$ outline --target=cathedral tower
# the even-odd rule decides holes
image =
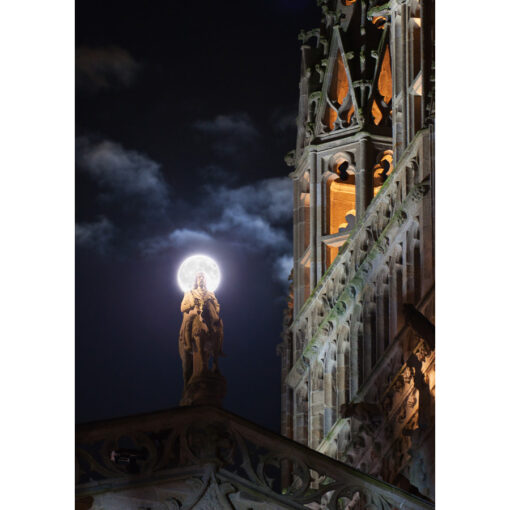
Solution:
[[[322,13],[321,27],[299,35],[302,56],[297,140],[296,149],[287,155],[294,187],[294,253],[293,312],[285,328],[280,352],[282,357],[282,434],[382,479],[432,499],[434,495],[434,243],[434,45],[434,0],[317,0]]]

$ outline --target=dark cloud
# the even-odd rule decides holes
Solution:
[[[169,207],[169,190],[161,172],[160,165],[146,156],[136,151],[124,149],[121,145],[108,140],[104,140],[93,143],[87,138],[83,137],[77,140],[77,165],[85,172],[99,185],[102,190],[100,197],[103,201],[124,201],[128,199],[134,200],[133,205],[137,204],[149,206],[142,209],[151,214],[164,212]]]
[[[83,46],[76,50],[76,84],[79,89],[95,92],[101,89],[106,89],[119,86],[128,87],[133,84],[141,66],[126,50],[115,46],[104,48],[91,48]]]
[[[114,218],[122,234],[116,242],[116,251],[121,255],[129,255],[134,246],[145,257],[157,256],[175,248],[190,246],[205,247],[217,242],[253,252],[265,252],[279,261],[274,273],[275,280],[286,283],[284,272],[288,269],[286,263],[291,252],[291,242],[288,232],[288,227],[292,217],[292,186],[289,178],[273,178],[261,180],[242,186],[236,186],[229,181],[229,173],[219,166],[209,165],[208,170],[217,180],[209,179],[209,183],[199,188],[191,201],[170,204],[168,187],[162,175],[160,165],[144,154],[123,148],[120,144],[107,140],[93,142],[84,137],[77,140],[77,166],[99,186],[99,201],[105,205],[112,204],[111,208],[106,210],[106,215]],[[77,246],[93,248],[102,253],[113,237],[113,226],[106,216],[96,223],[84,223],[77,225]],[[152,235],[145,224],[146,214],[154,215],[157,211],[161,213],[157,222],[151,222]],[[121,221],[127,214],[131,218],[129,222]],[[154,233],[155,228],[164,234]],[[179,224],[175,224],[175,218],[179,218]]]
[[[148,256],[156,255],[172,247],[177,246],[181,247],[186,245],[195,246],[213,241],[213,238],[208,233],[201,231],[184,228],[182,229],[176,229],[166,236],[159,236],[141,241],[139,246],[143,255]]]
[[[229,233],[248,248],[253,249],[270,249],[276,251],[285,250],[291,244],[285,229],[281,226],[292,218],[292,189],[290,180],[285,178],[271,178],[236,188],[221,186],[217,188],[210,188],[208,201],[222,211],[219,219],[210,223],[209,227],[212,232]]]
[[[110,244],[114,236],[115,228],[111,221],[105,217],[101,217],[98,221],[87,223],[85,222],[77,224],[75,228],[75,235],[76,243],[78,246],[87,248],[102,254],[106,253],[110,248]]]
[[[289,171],[282,158],[294,146],[295,136],[285,115],[297,108],[300,57],[298,31],[318,26],[320,11],[311,0],[312,8],[301,10],[303,0],[266,0],[256,6],[240,2],[200,2],[200,16],[195,2],[144,2],[125,2],[120,9],[116,2],[78,2],[76,19],[77,65],[76,131],[94,147],[104,140],[91,137],[91,132],[155,162],[169,187],[164,214],[146,216],[153,208],[148,197],[160,194],[134,192],[132,186],[121,192],[115,179],[101,180],[79,160],[76,175],[76,221],[80,226],[104,216],[116,227],[107,256],[97,257],[86,248],[76,247],[77,421],[95,420],[168,407],[179,401],[182,385],[176,344],[181,320],[180,308],[181,295],[174,278],[179,262],[192,253],[207,253],[220,263],[224,279],[218,292],[224,321],[227,356],[220,367],[230,384],[224,407],[257,423],[279,430],[279,360],[275,355],[275,344],[280,343],[281,317],[288,285],[283,257],[292,255],[292,194],[282,194],[279,181],[262,179],[285,176]],[[126,59],[112,59],[101,51],[93,57],[82,48],[103,48],[113,43],[128,51],[136,67]],[[249,398],[242,389],[247,381],[252,388]],[[247,9],[249,13],[239,24],[240,12]],[[212,224],[225,228],[213,233]],[[234,209],[226,215],[230,203]]]
[[[215,152],[221,156],[227,156],[240,155],[260,137],[260,133],[249,116],[245,113],[237,113],[229,115],[219,115],[211,120],[199,120],[193,123],[193,127],[198,131],[210,138],[211,145]]]
[[[275,260],[273,267],[273,274],[276,280],[280,281],[285,287],[289,287],[289,276],[291,271],[293,267],[293,258],[291,254],[282,255]]]
[[[289,113],[279,113],[272,116],[272,121],[274,129],[277,133],[283,133],[296,131],[297,128],[296,123],[296,115],[294,111]]]
[[[139,244],[140,251],[146,256],[156,256],[176,246],[198,246],[203,247],[218,242],[234,246],[238,249],[264,253],[276,260],[273,275],[275,280],[288,286],[287,278],[290,271],[292,246],[287,227],[292,217],[292,182],[286,178],[272,178],[259,181],[252,184],[238,187],[229,187],[224,184],[204,186],[202,199],[195,205],[189,204],[188,209],[194,212],[189,217],[185,227],[173,230],[168,234],[143,240]]]
[[[250,138],[259,136],[259,133],[249,117],[246,113],[237,113],[239,114],[225,115],[218,115],[212,120],[199,120],[194,123],[194,127],[202,132],[209,133],[216,135],[223,135],[234,136],[237,138]]]
[[[229,207],[240,207],[248,213],[252,215],[260,216],[274,223],[289,221],[292,217],[292,205],[293,201],[292,186],[290,179],[284,177],[280,178],[272,178],[258,181],[254,183],[233,189],[225,186],[209,189],[210,200],[217,204],[229,204]]]
[[[208,164],[198,170],[198,174],[203,182],[212,183],[218,185],[222,184],[227,185],[225,184],[233,185],[239,179],[238,175],[225,169],[224,167],[214,164]]]
[[[224,209],[220,220],[209,225],[212,232],[226,233],[249,249],[272,249],[277,250],[284,249],[288,246],[289,242],[288,238],[284,230],[273,225],[261,215],[253,214],[248,213],[241,205],[234,205]]]

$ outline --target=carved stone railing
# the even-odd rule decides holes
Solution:
[[[348,319],[365,286],[372,277],[387,248],[412,217],[424,195],[430,190],[431,184],[428,178],[420,179],[420,162],[429,133],[427,128],[417,134],[402,156],[396,167],[371,203],[345,243],[340,249],[337,256],[295,318],[291,328],[294,339],[294,355],[293,366],[287,378],[287,383],[294,388],[299,384],[313,360],[318,356],[333,331]],[[304,339],[310,339],[305,345]]]
[[[318,447],[319,452],[335,457],[354,466],[365,466],[364,472],[377,471],[376,466],[384,460],[393,466],[391,470],[393,475],[399,472],[409,461],[407,453],[411,444],[411,437],[421,433],[421,441],[434,427],[433,408],[435,397],[435,353],[424,340],[413,334],[408,326],[404,326],[380,359],[367,379],[350,402],[348,407],[352,408],[370,403],[371,415],[355,418],[340,416],[333,425]],[[434,299],[433,288],[418,305],[418,309],[425,309]],[[363,432],[357,433],[357,426],[352,421],[357,419],[362,424]],[[402,348],[404,338],[408,338],[406,353]],[[358,446],[360,438],[364,445],[363,449]]]
[[[363,510],[432,509],[434,505],[332,459],[220,409],[209,407],[187,407],[156,413],[79,426],[76,435],[76,450],[77,504],[78,508],[169,509],[200,508],[270,509],[305,508],[338,510],[348,508]]]

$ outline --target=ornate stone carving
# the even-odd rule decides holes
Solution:
[[[425,183],[421,183],[421,184],[416,185],[411,192],[411,198],[414,202],[418,202],[422,200],[422,199],[426,194],[429,191],[430,187],[429,185]]]
[[[250,509],[319,508],[327,502],[326,508],[340,510],[352,502],[361,505],[355,508],[386,510],[394,507],[410,510],[423,510],[433,508],[430,504],[380,482],[375,483],[362,474],[314,451],[286,440],[221,410],[209,407],[191,408],[120,420],[93,426],[83,426],[77,430],[77,454],[78,474],[77,499],[83,503],[93,498],[95,510],[102,507],[137,510],[141,508],[168,509]],[[110,467],[109,453],[105,443],[131,439],[138,448],[142,446],[138,438],[144,437],[147,468],[137,473],[127,473]]]
[[[376,246],[378,251],[383,254],[385,254],[388,249],[390,244],[390,239],[386,236],[380,238]]]
[[[401,211],[397,211],[395,215],[399,226],[402,226],[405,222],[407,219],[407,215],[404,211],[400,210]]]
[[[296,161],[296,151],[294,150],[292,150],[288,152],[284,159],[285,162],[287,166],[292,167],[295,165]]]
[[[301,368],[320,360],[324,350],[344,329],[348,329],[346,348],[338,350],[334,384],[324,375],[324,400],[337,400],[336,408],[326,406],[333,423],[326,419],[326,410],[307,402],[307,430],[304,436],[315,448],[317,435],[322,434],[321,451],[341,456],[359,469],[418,491],[410,473],[420,462],[418,453],[415,467],[411,467],[410,448],[421,448],[404,430],[412,430],[433,413],[434,383],[434,342],[430,326],[415,314],[409,319],[403,311],[403,304],[408,301],[429,319],[433,315],[423,304],[433,290],[431,283],[434,260],[430,229],[434,216],[430,192],[433,182],[433,131],[424,128],[431,99],[430,68],[432,55],[430,7],[422,2],[397,1],[391,4],[382,0],[318,0],[324,17],[320,30],[303,38],[308,43],[302,70],[310,69],[309,88],[300,83],[300,129],[308,129],[307,147],[298,163],[299,173],[314,165],[317,182],[312,184],[316,194],[316,221],[310,223],[309,242],[318,249],[310,267],[315,287],[307,297],[306,277],[299,276],[303,299],[297,302],[294,324],[290,328],[295,336],[306,321],[308,326],[286,371],[284,382],[296,389],[310,373]],[[327,224],[329,212],[317,210],[331,203],[320,179],[335,169],[330,165],[336,154],[351,151],[355,155],[356,219],[333,260]],[[381,408],[382,422],[373,429],[367,419],[339,417],[340,404],[372,402]],[[312,508],[335,508],[334,496],[327,494]],[[340,423],[349,429],[350,439],[341,445],[335,431],[340,430]],[[358,507],[361,493],[343,502],[345,507]],[[320,88],[323,97],[316,103],[307,99]],[[323,51],[326,40],[330,43],[327,67]],[[322,328],[330,321],[336,326],[332,332]],[[414,336],[427,337],[428,347]],[[427,431],[424,427],[420,446]]]

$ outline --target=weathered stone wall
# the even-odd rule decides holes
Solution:
[[[305,176],[309,193],[309,244],[305,243],[302,225],[295,215],[294,320],[284,333],[282,404],[283,416],[291,410],[293,419],[281,431],[297,441],[401,487],[434,499],[434,412],[435,388],[434,297],[434,187],[433,2],[412,0],[383,3],[356,0],[352,2],[321,2],[325,19],[320,29],[302,35],[304,46],[297,150],[291,159],[297,169],[291,174],[295,187],[295,212]],[[339,165],[356,179],[356,219],[333,236],[328,229],[325,182],[339,175]],[[351,96],[346,105],[355,104],[353,121],[324,126],[322,112],[335,107],[339,120],[345,109],[330,98],[338,50],[342,56]],[[389,106],[374,91],[381,72],[378,62],[388,46],[391,58],[393,93]],[[329,55],[318,68],[313,66],[313,57],[320,48]],[[390,122],[374,122],[374,101],[380,114]],[[338,254],[328,268],[328,250],[338,248]],[[367,51],[373,59],[372,68],[363,65]],[[319,46],[310,48],[309,39],[320,41]],[[304,282],[305,267],[309,274],[309,283]],[[318,79],[310,70],[322,71]],[[375,181],[383,174],[382,184]]]
[[[317,509],[326,507],[331,509],[428,510],[434,508],[432,504],[366,475],[361,472],[217,408],[202,406],[195,406],[95,423],[78,427],[76,437],[76,508],[80,510],[176,510],[185,509],[210,510]]]

